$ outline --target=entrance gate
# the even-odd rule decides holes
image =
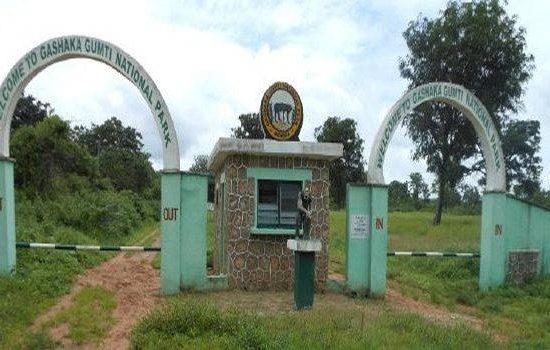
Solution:
[[[499,135],[490,115],[481,102],[469,91],[461,86],[449,83],[435,82],[417,87],[409,91],[393,106],[383,122],[372,146],[368,166],[367,185],[348,185],[347,206],[347,288],[353,292],[364,293],[377,297],[385,295],[387,267],[387,247],[388,193],[383,174],[383,165],[386,151],[393,133],[404,117],[420,104],[430,101],[444,102],[460,110],[473,125],[480,142],[487,169],[487,182],[482,204],[479,287],[483,290],[502,285],[506,280],[538,275],[550,275],[550,210],[518,199],[506,192],[505,166]],[[456,256],[474,256],[474,254],[456,254]],[[425,257],[430,254],[417,254]],[[440,253],[432,255],[446,255]]]
[[[461,86],[449,83],[436,82],[423,85],[415,88],[406,93],[390,110],[379,129],[371,149],[368,165],[367,186],[348,185],[347,208],[347,285],[350,290],[357,292],[367,292],[373,296],[384,296],[386,287],[387,261],[387,248],[388,194],[383,175],[383,166],[386,152],[393,133],[404,117],[420,104],[430,101],[437,101],[447,103],[461,111],[472,124],[479,138],[487,169],[487,178],[486,193],[483,200],[482,230],[481,235],[480,287],[485,288],[504,283],[505,249],[497,251],[494,246],[502,245],[503,234],[494,236],[493,226],[502,228],[501,216],[485,214],[494,211],[495,201],[487,198],[506,196],[505,165],[498,132],[488,112],[481,102],[469,91]]]
[[[180,288],[197,286],[204,283],[206,276],[206,177],[184,174],[180,170],[180,161],[177,135],[167,105],[153,80],[141,65],[131,56],[115,45],[95,38],[82,36],[65,36],[46,41],[26,53],[13,67],[0,87],[0,275],[8,275],[15,271],[16,263],[14,177],[14,160],[9,158],[9,142],[11,121],[16,104],[27,84],[42,70],[55,63],[74,58],[86,58],[101,62],[114,69],[136,86],[147,103],[152,113],[163,144],[163,160],[161,212],[162,252],[161,279],[161,289],[163,294],[171,294],[179,292]],[[187,253],[183,254],[183,245]]]
[[[460,110],[471,122],[479,138],[487,168],[487,183],[482,206],[481,253],[479,286],[483,289],[503,284],[506,277],[508,255],[513,251],[521,253],[521,249],[537,252],[541,258],[537,268],[539,273],[550,275],[550,232],[545,231],[550,225],[550,211],[518,200],[506,194],[504,159],[497,129],[483,104],[470,92],[461,86],[449,83],[430,83],[418,87],[405,94],[391,109],[378,132],[372,147],[368,165],[368,177],[366,186],[348,185],[347,214],[347,288],[357,292],[367,291],[373,296],[383,296],[386,289],[388,196],[383,174],[383,165],[387,148],[394,131],[406,115],[421,103],[435,101],[447,103]],[[163,164],[161,198],[161,224],[162,240],[161,289],[163,294],[175,294],[182,288],[223,288],[226,284],[226,276],[206,277],[206,222],[207,180],[205,176],[180,172],[178,140],[170,114],[163,98],[151,77],[136,60],[115,45],[95,38],[80,36],[65,36],[46,41],[25,54],[13,67],[0,87],[0,275],[7,275],[15,271],[16,263],[14,177],[14,161],[9,158],[9,142],[11,121],[16,104],[27,84],[42,70],[55,63],[74,58],[88,58],[107,64],[133,83],[140,91],[150,108],[163,143]]]

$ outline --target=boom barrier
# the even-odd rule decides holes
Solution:
[[[421,257],[457,257],[476,258],[480,258],[480,253],[476,252],[413,252],[397,251],[392,252],[388,252],[386,256],[398,256]]]
[[[85,245],[66,244],[50,243],[22,242],[16,242],[16,248],[29,249],[47,249],[62,250],[95,251],[122,251],[145,252],[156,252],[161,251],[161,247],[151,246],[107,246]]]
[[[161,251],[161,247],[155,246],[109,246],[87,245],[68,244],[50,243],[26,242],[17,242],[15,247],[23,249],[51,249],[58,250],[101,251],[110,251],[157,252]],[[480,253],[476,252],[424,252],[402,251],[387,252],[387,256],[392,257],[404,256],[415,257],[455,257],[476,258],[480,258]]]

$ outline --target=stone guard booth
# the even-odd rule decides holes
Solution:
[[[293,285],[294,258],[292,252],[286,246],[286,241],[294,236],[298,192],[309,184],[312,199],[311,236],[322,241],[322,251],[316,256],[315,285],[317,290],[324,290],[328,272],[329,196],[329,166],[332,161],[342,156],[343,144],[289,141],[285,142],[265,139],[242,139],[220,138],[209,157],[208,168],[215,176],[215,234],[213,254],[214,273],[227,275],[229,287],[241,289],[290,289]]]

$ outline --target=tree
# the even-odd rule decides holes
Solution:
[[[481,196],[477,188],[473,186],[466,184],[460,185],[460,191],[462,194],[462,203],[465,208],[474,211],[478,211],[481,206]]]
[[[114,187],[117,191],[130,190],[136,193],[142,193],[151,186],[156,175],[148,159],[148,155],[140,152],[136,153],[124,148],[119,148],[111,147],[99,155],[99,169],[101,176],[109,179]]]
[[[438,17],[433,19],[421,18],[411,22],[403,34],[409,50],[408,56],[400,59],[400,75],[410,81],[409,88],[435,81],[446,81],[462,85],[476,95],[486,107],[498,130],[520,108],[524,85],[531,76],[533,68],[533,56],[525,52],[525,29],[516,26],[516,16],[509,17],[498,0],[484,0],[471,2],[450,1]],[[438,184],[438,200],[433,222],[439,225],[445,198],[445,188],[454,189],[464,176],[473,170],[464,165],[464,161],[480,154],[479,142],[471,125],[459,111],[441,103],[434,102],[421,105],[404,120],[408,134],[415,144],[413,159],[425,159],[428,166],[427,170],[436,175]]]
[[[444,204],[444,208],[452,208],[456,206],[461,204],[462,197],[459,191],[460,183],[455,186],[443,186],[445,200]],[[431,193],[439,195],[440,187],[437,177],[431,184]]]
[[[97,157],[99,161],[99,171],[102,176],[108,178],[117,190],[131,190],[137,193],[142,193],[149,188],[156,185],[155,179],[158,175],[155,172],[149,160],[150,155],[142,151],[143,146],[141,133],[131,127],[126,127],[117,117],[112,117],[100,125],[93,124],[89,129],[83,126],[78,126],[73,129],[73,137],[93,155]]]
[[[209,174],[207,167],[208,159],[208,155],[203,154],[194,156],[194,161],[192,165],[189,169],[189,172],[207,175]],[[214,202],[215,190],[215,184],[212,178],[209,178],[208,185],[207,200],[210,204]]]
[[[242,114],[238,117],[240,124],[239,126],[231,129],[232,137],[244,139],[264,139],[264,133],[260,122],[260,118],[259,114],[255,113],[249,113],[247,114]]]
[[[504,156],[506,171],[507,189],[512,188],[514,193],[519,197],[523,199],[532,200],[534,195],[540,190],[540,174],[542,170],[541,161],[541,157],[537,155],[540,150],[540,122],[533,120],[514,120],[505,123],[502,133],[502,145]],[[486,181],[485,162],[481,159],[471,167],[473,170],[481,172],[483,177],[479,180],[480,185],[484,185]]]
[[[57,116],[50,116],[39,122],[34,126],[26,125],[18,128],[13,135],[10,148],[13,156],[18,161],[15,170],[15,183],[19,188],[23,188],[27,194],[32,195],[43,193],[48,196],[63,190],[63,180],[70,180],[71,176],[85,177],[90,179],[97,178],[97,167],[96,162],[86,149],[72,140],[70,136],[70,127],[68,123],[62,120]]]
[[[142,135],[135,129],[131,127],[125,127],[117,117],[112,117],[100,125],[93,124],[89,129],[83,126],[78,126],[73,129],[75,139],[87,148],[90,153],[99,157],[103,151],[104,153],[111,148],[125,149],[135,153],[141,153],[143,145],[142,141]]]
[[[410,188],[411,197],[414,203],[416,209],[420,209],[422,200],[427,201],[429,198],[429,186],[425,183],[421,174],[417,172],[409,174],[410,181],[408,182],[409,190]],[[422,196],[422,199],[419,197]]]
[[[503,133],[503,150],[506,166],[508,187],[513,186],[514,192],[518,197],[531,200],[536,192],[540,191],[540,174],[542,170],[541,161],[543,160],[537,154],[540,149],[540,125],[539,121],[529,120],[518,120],[507,123]]]
[[[20,98],[17,103],[13,115],[11,126],[11,135],[17,129],[22,126],[33,126],[43,120],[54,112],[49,103],[44,103],[37,99],[31,95],[27,95]]]
[[[410,203],[411,198],[409,194],[408,187],[408,182],[400,182],[395,180],[389,183],[388,190],[388,200],[392,207],[397,208],[402,208],[404,204]]]
[[[537,204],[547,208],[550,209],[550,190],[540,190],[534,194],[533,198],[533,202]]]
[[[330,190],[332,199],[337,206],[342,207],[344,204],[346,192],[346,184],[350,182],[358,182],[363,181],[365,177],[363,153],[363,140],[359,135],[357,131],[357,124],[355,120],[348,118],[342,119],[338,117],[330,117],[325,120],[322,126],[317,127],[314,132],[315,138],[318,142],[331,142],[342,143],[344,147],[343,152],[343,156],[332,163],[329,170],[331,190]]]
[[[194,161],[192,165],[189,169],[189,172],[203,174],[207,174],[208,172],[207,167],[208,159],[208,155],[202,154],[194,156]]]

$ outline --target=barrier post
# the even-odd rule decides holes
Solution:
[[[182,289],[195,288],[200,289],[205,286],[206,280],[207,223],[207,198],[208,176],[199,174],[183,173],[181,181],[181,225],[180,229],[181,241],[180,261],[181,285]]]
[[[488,192],[483,195],[482,202],[482,210],[480,262],[480,267],[479,286],[481,290],[485,290],[502,285],[505,281],[506,267],[506,236],[512,233],[508,232],[505,223],[507,216],[506,194],[499,192]]]
[[[361,295],[367,295],[370,281],[370,239],[371,241],[370,228],[371,195],[370,187],[366,185],[347,184],[346,205],[346,278],[347,288],[352,292]]]
[[[387,260],[387,256],[388,236],[387,232],[388,226],[388,186],[371,185],[371,234],[370,255],[371,259],[370,280],[370,289],[369,294],[373,297],[384,297],[386,288]]]
[[[14,188],[14,161],[7,158],[0,158],[0,276],[6,276],[15,271],[16,262],[15,243],[15,211]]]
[[[161,179],[161,258],[161,291],[163,295],[177,294],[180,290],[181,277],[180,265],[181,243],[180,229],[181,213],[181,192],[180,188],[181,184],[182,173],[178,171],[172,172],[163,172]]]

